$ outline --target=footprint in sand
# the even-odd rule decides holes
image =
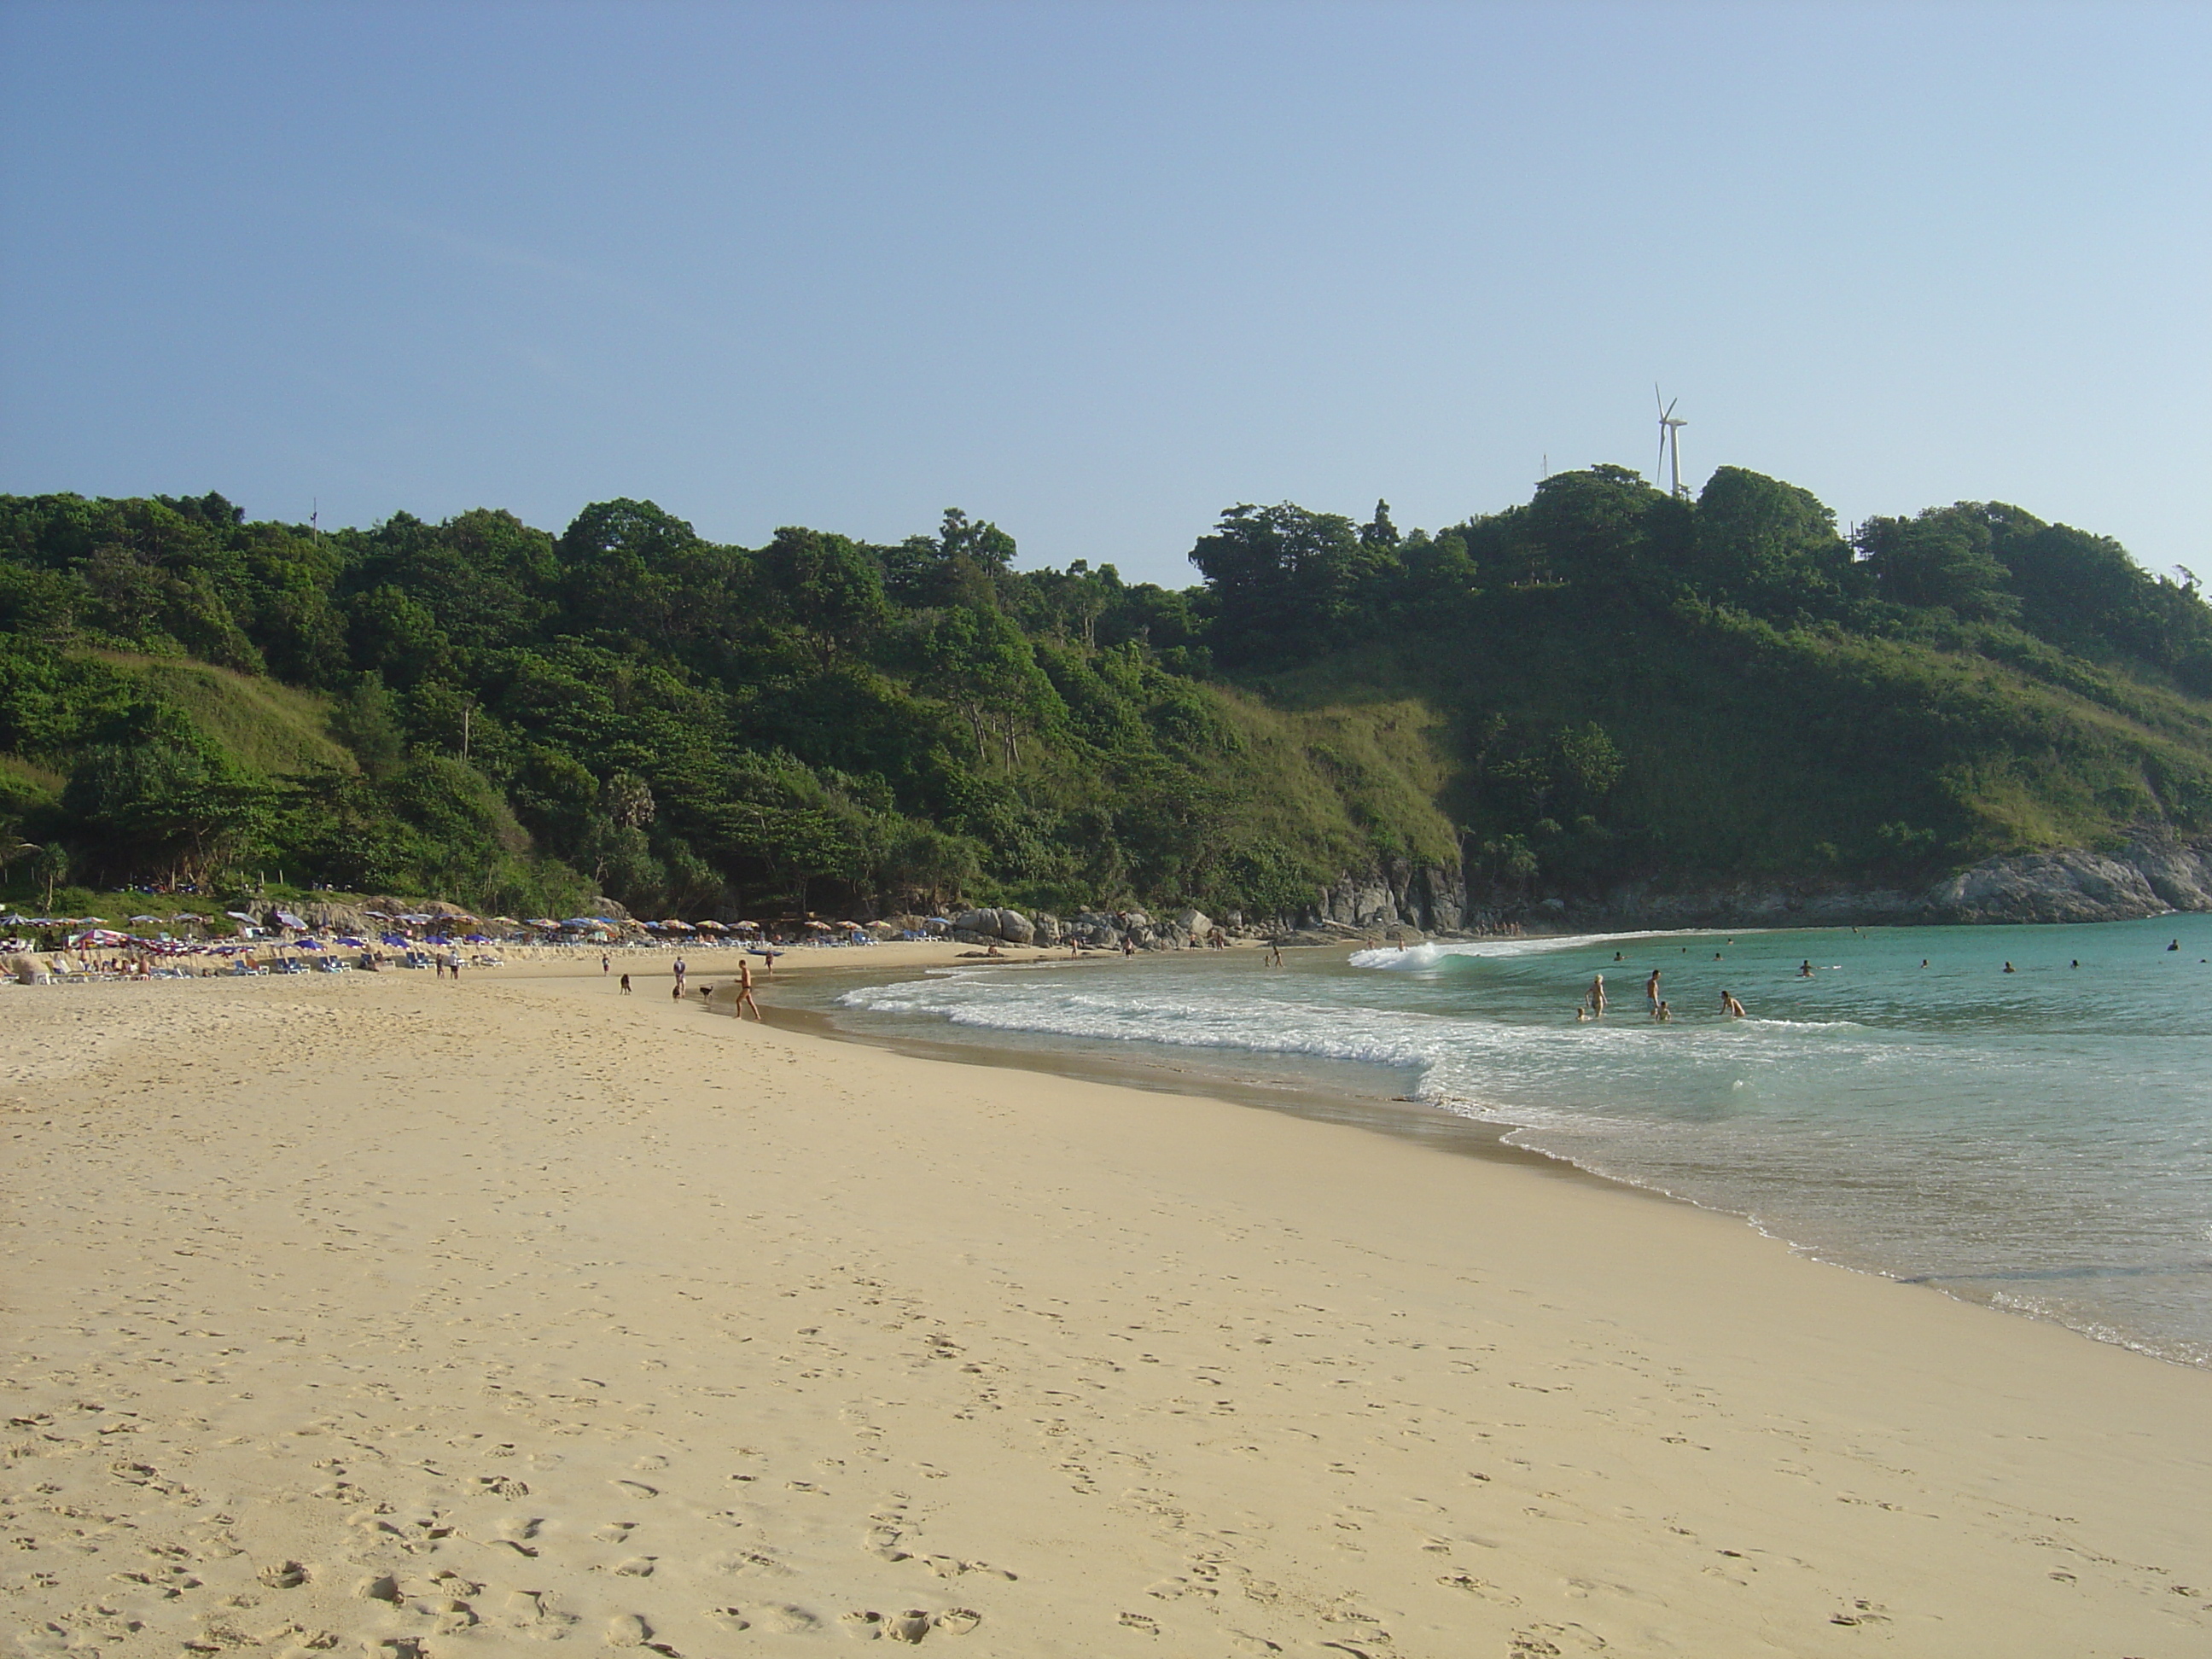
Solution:
[[[623,1541],[635,1528],[636,1523],[610,1522],[595,1529],[591,1535],[594,1540],[604,1543],[618,1544]]]
[[[615,1479],[609,1483],[634,1497],[642,1499],[656,1498],[659,1494],[659,1489],[643,1483],[625,1479]]]
[[[288,1560],[264,1569],[258,1576],[261,1583],[271,1589],[295,1589],[306,1583],[309,1576],[306,1568],[297,1561]]]
[[[610,1620],[605,1631],[605,1640],[608,1645],[617,1647],[635,1647],[643,1644],[653,1633],[651,1628],[642,1618],[635,1614],[620,1614]]]
[[[820,1621],[813,1613],[793,1605],[769,1603],[754,1606],[750,1612],[752,1622],[763,1631],[781,1634],[799,1634],[817,1628]]]
[[[1511,1606],[1520,1604],[1518,1597],[1486,1581],[1463,1572],[1440,1577],[1437,1582],[1441,1585],[1462,1590],[1500,1605]]]

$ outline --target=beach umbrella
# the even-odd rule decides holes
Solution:
[[[233,920],[251,925],[255,923],[257,919],[252,914],[235,911],[225,911],[224,915]]]
[[[365,943],[362,939],[349,936],[341,936],[336,942],[341,945],[356,949],[366,948]]]
[[[0,915],[0,927],[15,927],[34,925],[32,919],[12,913]]]
[[[312,938],[296,942],[295,948],[303,950],[320,951],[325,948],[322,944]]]
[[[691,925],[678,919],[671,918],[663,921],[660,926],[670,931],[687,933],[696,931]]]
[[[137,925],[159,924],[163,918],[149,915],[141,915],[129,917],[131,922]]]
[[[523,925],[535,928],[551,929],[559,927],[562,924],[553,919],[542,917],[527,920]]]

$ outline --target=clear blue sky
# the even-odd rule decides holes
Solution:
[[[1541,464],[1654,465],[1653,380],[1680,398],[1692,481],[1726,461],[1799,482],[1851,519],[1990,497],[2120,537],[2148,566],[2212,568],[2205,503],[2212,466],[2212,7],[2081,6],[725,3],[0,4],[0,490],[228,494],[254,514],[341,524],[501,505],[555,529],[591,499],[650,496],[715,538],[757,543],[786,522],[895,539],[955,504],[1013,532],[1028,562],[1084,557],[1180,585],[1189,544],[1225,504],[1281,500],[1431,526],[1526,498]]]

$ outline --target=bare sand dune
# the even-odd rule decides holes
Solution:
[[[409,975],[0,989],[6,1112],[4,1617],[26,1653],[479,1656],[647,1648],[686,1659],[840,1652],[857,1638],[982,1656],[1856,1654],[2195,1656],[2212,1651],[2212,1378],[1910,1289],[1804,1262],[1736,1223],[1653,1200],[1238,1106],[904,1058],[760,1028],[587,978]]]

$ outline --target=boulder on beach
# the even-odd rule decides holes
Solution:
[[[985,908],[966,911],[951,919],[956,933],[971,933],[985,939],[1025,945],[1032,943],[1036,931],[1030,921],[1018,911],[1004,908]]]

